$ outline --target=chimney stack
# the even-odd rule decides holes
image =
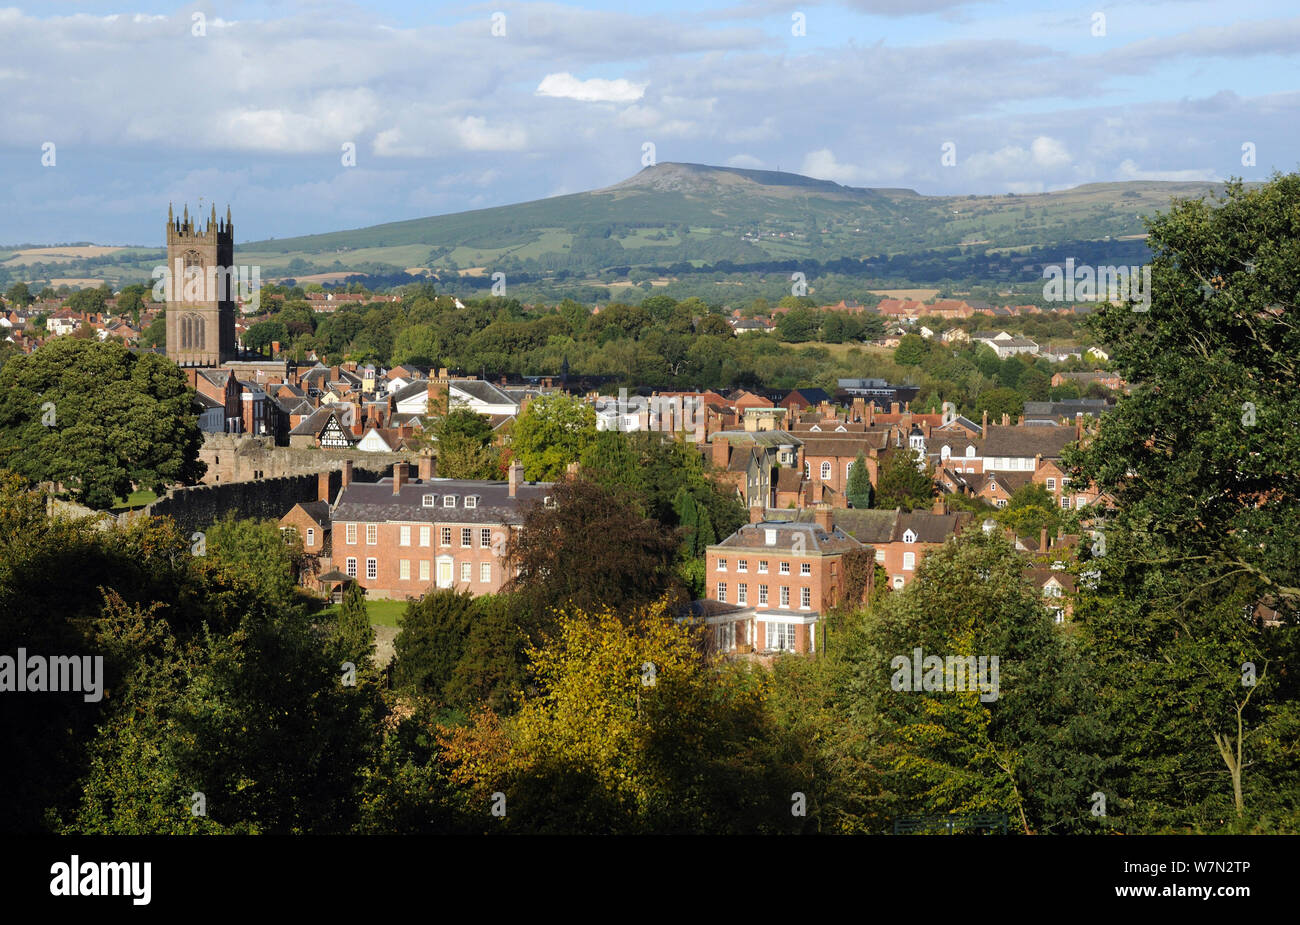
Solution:
[[[1039,553],[1046,553],[1048,549],[1048,531],[1045,526],[1040,529],[1040,538]]]
[[[897,402],[891,402],[890,407],[890,415],[897,415],[901,413],[900,408],[900,404]]]
[[[342,471],[342,487],[345,488],[353,482],[353,463],[350,459],[344,461]]]
[[[832,532],[833,528],[832,509],[831,505],[824,501],[820,501],[814,507],[814,512],[815,523],[823,530],[828,533]]]
[[[1005,411],[1002,415],[1001,420],[1002,426],[1010,426],[1010,421],[1009,416]]]
[[[943,515],[947,513],[946,500],[941,494],[935,498],[932,508],[932,513],[939,515]]]
[[[406,462],[396,462],[393,467],[393,495],[396,496],[400,495],[402,486],[406,481]]]
[[[988,412],[987,408],[983,411],[982,422],[982,430],[987,432],[988,422]]]
[[[523,480],[523,465],[516,461],[511,463],[508,469],[508,496],[512,498],[516,498],[518,488]]]
[[[754,524],[762,522],[765,518],[765,513],[763,505],[756,501],[750,505],[749,511],[750,513],[750,523]]]
[[[427,481],[433,478],[434,474],[434,457],[431,451],[426,450],[420,454],[418,462],[418,473],[420,481]]]
[[[712,459],[714,465],[720,468],[724,468],[728,465],[730,443],[727,438],[715,435],[711,441]]]
[[[326,471],[318,473],[318,500],[328,503],[331,499],[330,494],[330,486],[331,472]]]

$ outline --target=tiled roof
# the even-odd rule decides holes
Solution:
[[[1019,426],[990,426],[984,440],[983,455],[987,457],[1033,457],[1040,454],[1045,457],[1059,457],[1062,449],[1077,439],[1074,427],[1043,427],[1027,428]]]
[[[315,523],[322,527],[329,527],[330,523],[330,508],[328,502],[322,501],[313,501],[311,502],[300,502],[297,506],[301,508]]]
[[[386,478],[374,483],[352,483],[343,489],[332,515],[333,522],[406,522],[479,524],[522,523],[524,515],[532,503],[541,501],[552,493],[554,483],[528,482],[519,484],[516,498],[509,498],[507,482],[444,479],[414,480],[402,486],[400,495],[394,495],[392,478]],[[468,508],[463,505],[466,495],[478,496],[477,506]],[[422,498],[430,494],[435,496],[435,506],[425,508]],[[448,495],[456,496],[456,507],[445,507],[443,498]]]

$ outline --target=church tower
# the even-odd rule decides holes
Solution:
[[[235,330],[235,293],[239,280],[233,257],[233,229],[229,208],[224,222],[218,220],[214,204],[205,229],[198,229],[198,217],[191,219],[186,205],[182,219],[175,218],[170,205],[166,229],[167,265],[171,284],[166,307],[166,340],[168,357],[180,366],[213,367],[237,358]]]

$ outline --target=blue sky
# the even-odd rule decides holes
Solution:
[[[844,0],[836,2],[438,3],[237,2],[174,4],[144,0],[45,1],[0,10],[0,243],[160,244],[168,200],[232,204],[238,241],[322,232],[516,202],[608,186],[641,170],[644,143],[654,143],[657,160],[782,169],[856,186],[903,186],[930,194],[1029,192],[1130,179],[1257,179],[1298,168],[1300,11],[1293,2],[1005,3],[952,0]],[[955,165],[940,163],[945,143],[955,145]],[[355,166],[343,165],[343,145],[355,145]],[[1255,165],[1241,163],[1246,143],[1254,145]],[[50,143],[54,164],[41,164]]]

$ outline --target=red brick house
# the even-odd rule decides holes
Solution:
[[[819,506],[813,524],[784,520],[764,520],[741,527],[737,532],[706,550],[706,583],[708,600],[736,607],[706,618],[717,650],[726,653],[764,653],[787,652],[814,654],[818,648],[817,625],[827,610],[844,599],[846,577],[842,559],[847,552],[865,548],[863,544],[832,525],[830,507]],[[869,576],[865,594],[871,593]]]
[[[374,483],[351,483],[342,489],[332,511],[332,564],[345,574],[356,578],[372,597],[399,599],[416,598],[435,588],[453,588],[477,595],[499,592],[507,582],[505,553],[509,531],[520,529],[526,512],[534,502],[551,504],[552,483],[524,482],[520,464],[510,466],[508,482],[432,478],[432,459],[423,456],[418,478],[409,477],[407,463],[395,463],[393,476]]]

